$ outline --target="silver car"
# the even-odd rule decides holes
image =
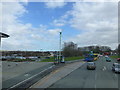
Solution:
[[[114,63],[112,67],[112,71],[114,71],[116,73],[120,73],[120,64],[116,63]]]
[[[96,66],[94,62],[88,62],[87,65],[87,69],[91,70],[95,70],[96,68]]]

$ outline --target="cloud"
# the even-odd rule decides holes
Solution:
[[[2,32],[6,33],[11,36],[10,37],[6,39],[3,38],[2,41],[2,49],[5,50],[39,50],[39,48],[43,48],[45,50],[52,48],[53,47],[49,47],[49,44],[52,42],[58,43],[57,42],[56,38],[58,38],[57,34],[61,29],[56,28],[54,29],[47,29],[49,28],[45,25],[39,24],[41,25],[37,28],[33,27],[34,26],[30,23],[27,23],[23,24],[21,20],[18,18],[21,17],[25,14],[28,13],[28,10],[26,10],[25,5],[27,5],[27,4],[16,2],[5,2],[3,3],[2,4],[2,9],[1,8],[0,10],[2,10],[2,13],[0,16],[3,18],[0,18],[2,22],[1,22],[0,27],[2,28]]]
[[[38,28],[34,28],[32,32],[31,33],[31,38],[34,38],[34,40],[39,40],[43,42],[49,42],[57,40],[56,39],[56,37],[60,36],[59,35],[59,31],[60,32],[63,30],[58,28],[56,29],[57,28],[53,29],[49,29],[45,26],[44,25],[40,25],[40,27]]]
[[[58,35],[60,31],[61,32],[63,30],[60,29],[51,29],[47,31],[52,35]]]
[[[64,0],[55,1],[53,0],[49,0],[49,2],[45,2],[45,4],[47,7],[48,8],[54,8],[52,9],[56,8],[60,8],[66,5],[66,1],[65,3]]]
[[[81,3],[77,2],[78,3],[74,3],[73,6],[72,10],[69,11],[69,15],[68,12],[65,16],[69,17],[73,17],[68,19],[67,21],[70,26],[71,27],[77,30],[81,31],[83,32],[74,37],[71,37],[70,41],[73,41],[77,43],[82,46],[89,45],[97,44],[100,45],[106,45],[110,46],[115,49],[117,45],[118,37],[118,12],[117,10],[118,6],[116,1],[116,3],[104,2],[98,3],[100,2],[85,2]]]
[[[20,23],[20,22],[18,18],[28,12],[27,11],[26,9],[25,9],[23,4],[22,3],[20,4],[17,2],[13,2],[7,3],[9,2],[5,2],[3,3],[2,4],[2,14],[0,14],[1,18],[2,16],[2,21],[0,25],[3,25],[1,26],[2,28],[2,32],[6,33],[10,35],[10,39],[9,37],[6,41],[6,39],[2,39],[2,49],[6,49],[4,50],[10,49],[12,50],[20,48],[18,49],[21,49],[22,47],[26,48],[28,46],[25,46],[29,44],[27,43],[30,43],[29,39],[25,37],[29,32],[27,31],[31,28],[31,24],[24,24]]]
[[[66,21],[61,19],[57,20],[55,19],[52,24],[52,25],[60,27],[65,25],[66,22],[64,22]]]
[[[73,8],[71,10],[67,11],[65,15],[60,17],[60,19],[55,19],[53,22],[55,26],[58,26],[57,28],[48,28],[48,26],[40,24],[41,25],[37,28],[33,27],[34,26],[30,23],[25,23],[24,25],[20,19],[19,21],[19,17],[21,17],[25,14],[28,13],[28,10],[26,10],[25,5],[27,5],[27,2],[26,4],[17,2],[11,2],[9,3],[5,2],[7,3],[2,3],[2,7],[0,7],[0,10],[2,10],[2,13],[0,13],[0,22],[1,20],[0,25],[2,25],[0,28],[2,28],[2,32],[6,33],[10,35],[10,37],[6,39],[2,39],[2,49],[9,50],[34,50],[43,47],[46,49],[52,48],[53,50],[53,43],[51,46],[50,43],[54,42],[55,49],[57,46],[57,45],[59,38],[59,33],[61,30],[59,27],[62,26],[60,27],[67,25],[67,24],[71,27],[79,31],[82,31],[82,33],[80,33],[74,37],[69,38],[67,41],[72,41],[76,42],[79,46],[94,45],[94,44],[103,45],[107,45],[112,47],[113,49],[116,48],[118,39],[118,21],[117,3],[95,3],[89,2],[83,3],[85,2],[80,3],[78,2],[73,4]],[[66,4],[56,4],[59,2],[54,2],[53,6],[52,6],[48,8],[53,8],[62,7]]]

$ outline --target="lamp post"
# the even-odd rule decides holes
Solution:
[[[0,48],[1,46],[1,38],[8,38],[10,36],[4,33],[0,32]],[[0,68],[0,89],[2,89],[2,68]],[[0,62],[0,66],[2,66],[2,62]],[[0,53],[0,56],[2,56],[2,53]]]
[[[61,42],[62,32],[60,32],[60,37],[59,48],[59,63],[61,59]]]
[[[10,36],[4,33],[0,32],[0,46],[1,44],[1,38],[6,38],[10,37]]]

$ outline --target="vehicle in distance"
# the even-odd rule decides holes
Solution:
[[[106,59],[107,62],[111,62],[111,60],[108,56]]]
[[[117,61],[120,61],[120,58],[117,58]]]
[[[94,61],[98,60],[99,56],[99,54],[95,53],[93,54],[94,60]]]
[[[105,55],[105,58],[107,62],[111,62],[111,60],[109,56],[107,55]]]
[[[114,71],[116,73],[120,73],[120,64],[116,63],[114,63],[112,67],[112,71]]]
[[[85,60],[83,61],[92,62],[93,62],[94,59],[92,54],[89,54],[85,56]]]
[[[96,68],[96,66],[94,62],[88,62],[87,65],[87,69],[90,70],[95,70]]]

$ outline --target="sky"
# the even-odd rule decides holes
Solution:
[[[0,11],[2,12],[0,15],[0,21],[2,21],[0,25],[1,31],[2,32],[9,34],[11,36],[8,38],[2,38],[2,50],[22,50],[37,51],[41,50],[46,51],[50,51],[59,50],[59,32],[62,32],[62,48],[64,42],[69,42],[71,41],[75,43],[80,47],[88,46],[92,45],[109,46],[113,49],[117,49],[118,39],[118,3],[116,2],[65,2],[62,0],[62,2],[2,2],[0,6]]]

